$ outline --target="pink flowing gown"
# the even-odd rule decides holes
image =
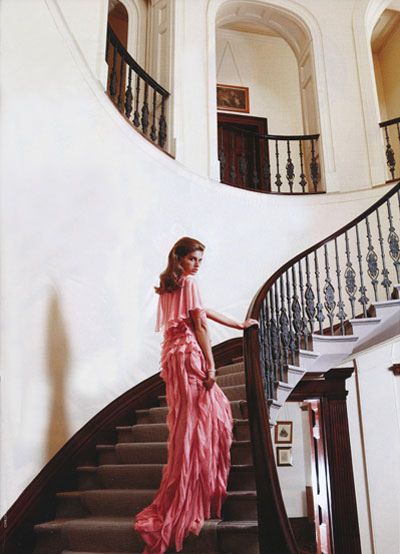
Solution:
[[[194,276],[182,276],[182,288],[160,295],[158,305],[156,331],[165,328],[161,354],[161,377],[166,383],[168,442],[168,460],[163,469],[160,487],[151,503],[135,516],[134,527],[141,535],[146,545],[143,554],[162,554],[174,545],[177,552],[183,550],[183,540],[190,532],[198,536],[206,518],[221,517],[221,506],[227,494],[227,484],[230,467],[230,450],[233,437],[233,420],[229,401],[217,383],[208,391],[202,382],[206,377],[206,360],[195,335],[190,315],[190,311],[198,311],[205,321],[206,316]]]

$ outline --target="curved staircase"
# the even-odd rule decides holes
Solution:
[[[118,439],[115,444],[97,444],[97,464],[76,467],[78,485],[77,490],[57,493],[56,519],[36,525],[37,544],[33,554],[111,553],[134,554],[143,552],[144,544],[140,536],[133,528],[133,517],[151,502],[160,484],[162,469],[167,460],[167,445],[168,431],[166,422],[167,410],[165,395],[158,396],[158,405],[136,411],[136,425],[117,427]],[[206,520],[199,536],[190,535],[186,538],[182,554],[203,553],[258,554],[257,499],[248,422],[244,368],[243,361],[239,360],[235,363],[218,368],[216,380],[230,401],[234,420],[234,438],[231,451],[231,470],[228,482],[228,495],[223,505],[222,518]]]

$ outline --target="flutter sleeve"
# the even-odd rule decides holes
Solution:
[[[202,314],[202,318],[206,318],[205,309],[203,305],[197,283],[193,277],[189,275],[184,280],[181,288],[170,293],[163,293],[159,298],[157,310],[157,316],[155,330],[157,332],[163,328],[167,330],[170,326],[179,324],[180,321],[190,318],[190,312],[198,311]]]
[[[184,283],[182,294],[180,315],[182,318],[186,318],[190,317],[190,311],[204,311],[204,307],[201,298],[197,283],[193,277],[188,276]]]

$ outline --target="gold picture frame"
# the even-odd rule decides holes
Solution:
[[[236,112],[249,113],[250,109],[249,104],[249,88],[247,87],[238,86],[221,84],[217,84],[217,109],[221,111],[231,111]]]

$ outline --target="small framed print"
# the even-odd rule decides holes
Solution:
[[[229,85],[217,84],[217,109],[223,111],[231,111],[249,113],[249,91],[248,87],[245,87]]]
[[[286,447],[288,446],[284,447],[276,447],[276,454],[277,466],[291,466],[293,465],[292,454],[292,447]]]
[[[275,428],[275,443],[280,444],[291,444],[293,437],[293,421],[277,421]]]

